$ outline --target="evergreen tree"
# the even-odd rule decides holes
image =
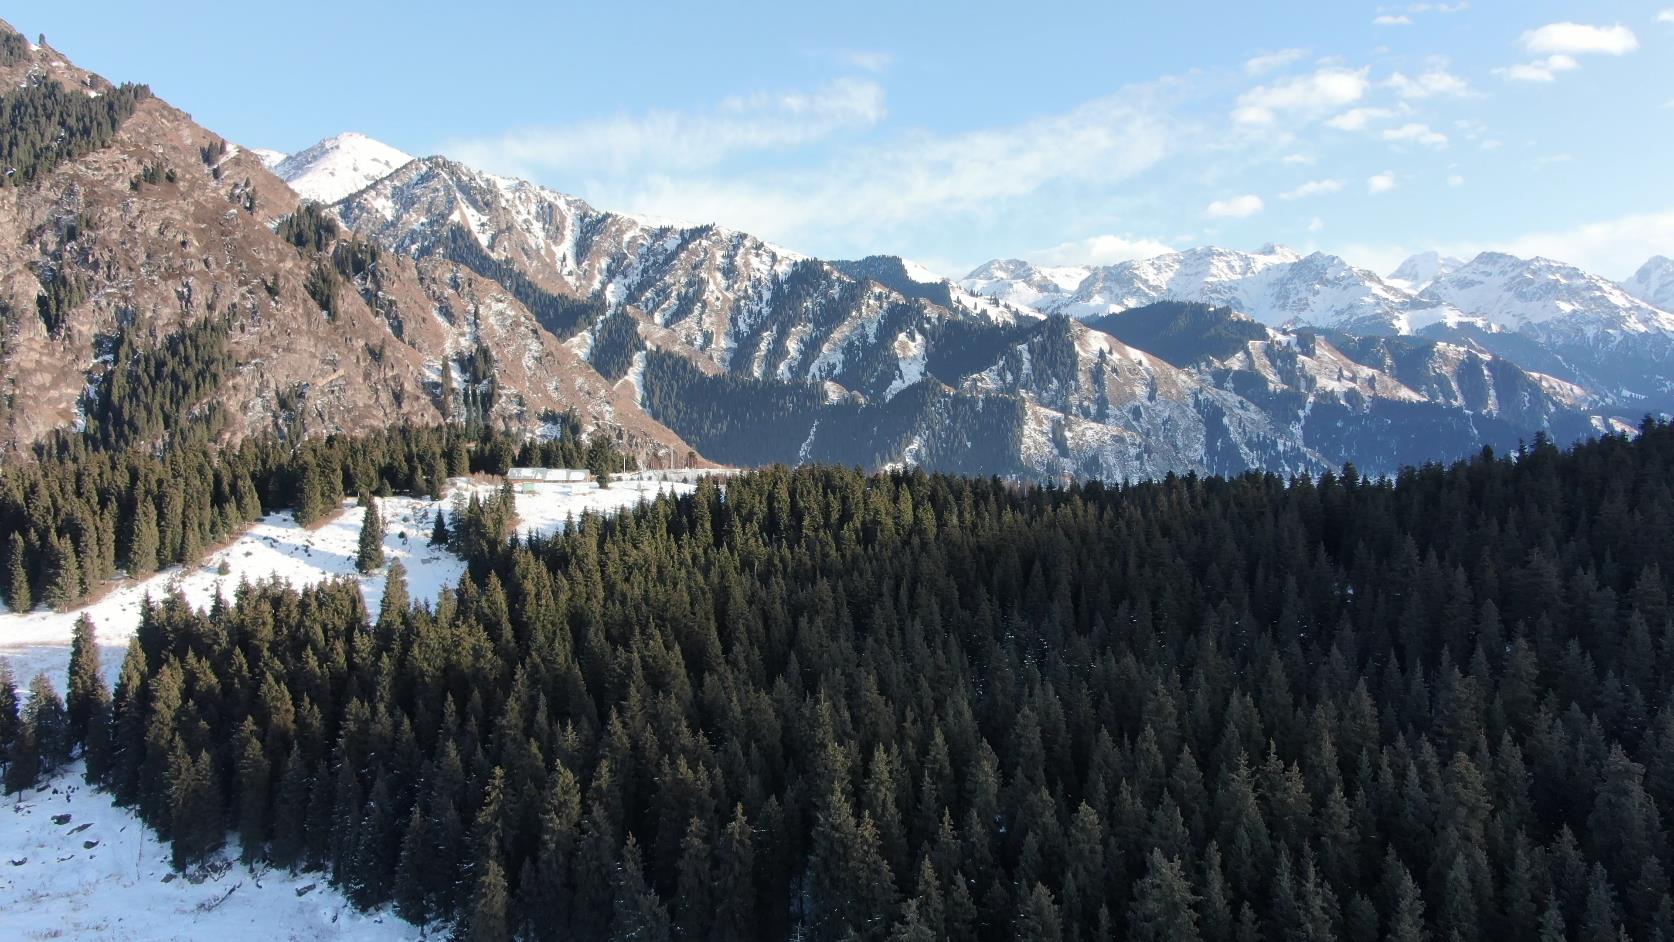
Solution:
[[[95,635],[96,628],[90,616],[84,613],[76,620],[72,632],[66,700],[67,715],[72,741],[83,746],[88,744],[91,727],[96,723],[95,717],[108,717],[110,709],[110,694],[103,681],[100,653]]]
[[[357,569],[363,573],[370,573],[383,567],[384,561],[383,544],[384,530],[381,515],[376,501],[369,499],[364,503],[364,514],[356,560]]]
[[[490,857],[483,867],[476,881],[472,896],[469,924],[469,939],[473,942],[503,942],[511,936],[508,918],[508,894],[504,873],[497,859]]]
[[[437,507],[434,513],[434,520],[429,545],[434,546],[449,546],[450,532],[447,524],[446,513],[441,507]]]
[[[160,539],[155,505],[149,495],[142,493],[135,502],[136,506],[131,521],[126,544],[128,548],[124,567],[131,578],[143,578],[157,569]]]
[[[27,612],[33,608],[33,595],[27,563],[27,555],[23,533],[14,530],[8,538],[6,552],[5,601],[12,610],[18,612]]]
[[[1129,913],[1129,937],[1137,942],[1163,942],[1168,939],[1177,942],[1191,942],[1200,938],[1194,906],[1199,902],[1179,862],[1164,857],[1160,850],[1153,848],[1148,856],[1146,875],[1135,885]]]

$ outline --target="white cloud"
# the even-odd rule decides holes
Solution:
[[[1473,92],[1468,82],[1442,68],[1434,68],[1412,77],[1396,71],[1386,83],[1402,99],[1421,99],[1440,96],[1470,97]]]
[[[1263,74],[1283,68],[1301,59],[1307,54],[1306,50],[1298,48],[1290,48],[1255,56],[1245,61],[1244,68],[1246,74],[1253,75]]]
[[[1412,18],[1406,15],[1396,15],[1386,14],[1377,16],[1372,21],[1373,25],[1382,26],[1401,26],[1412,25]]]
[[[1495,73],[1512,80],[1545,83],[1553,82],[1559,74],[1581,68],[1576,56],[1596,54],[1619,56],[1636,50],[1640,44],[1632,30],[1619,24],[1606,27],[1560,21],[1524,32],[1519,38],[1519,43],[1528,53],[1541,57],[1529,62],[1496,69]]]
[[[1388,129],[1382,132],[1381,136],[1384,141],[1417,143],[1428,147],[1443,148],[1447,146],[1449,140],[1445,134],[1435,131],[1424,123],[1410,122],[1399,127]]]
[[[1302,165],[1304,166],[1316,164],[1317,159],[1310,155],[1299,153],[1292,153],[1282,157],[1282,162],[1289,165]]]
[[[1260,196],[1249,194],[1211,202],[1206,208],[1204,214],[1211,218],[1247,218],[1260,212],[1265,206]]]
[[[1629,215],[1577,225],[1569,228],[1529,233],[1496,240],[1472,240],[1434,246],[1437,251],[1459,257],[1470,257],[1481,251],[1495,250],[1523,257],[1539,256],[1566,262],[1607,277],[1624,277],[1630,274],[1651,254],[1674,255],[1674,207],[1663,210]],[[1381,254],[1381,249],[1366,247],[1367,254]]]
[[[1554,54],[1546,58],[1493,70],[1511,80],[1548,83],[1554,81],[1559,73],[1576,70],[1580,67],[1578,61],[1571,56],[1563,54]]]
[[[1656,21],[1660,23],[1674,24],[1674,8],[1660,10],[1656,16]]]
[[[1384,193],[1394,189],[1396,185],[1396,180],[1393,172],[1386,171],[1372,176],[1367,179],[1367,189],[1369,193],[1374,194]]]
[[[841,53],[840,57],[842,61],[855,68],[870,72],[879,73],[886,71],[895,63],[895,55],[889,52],[870,50],[852,50]]]
[[[1318,232],[1322,230],[1325,225],[1322,219],[1316,216],[1310,220],[1306,227],[1308,232]]]
[[[1334,179],[1324,179],[1304,183],[1279,195],[1280,200],[1293,200],[1306,197],[1338,192],[1344,187],[1342,181]]]
[[[1240,95],[1232,115],[1236,123],[1248,125],[1270,125],[1280,114],[1293,115],[1306,119],[1343,107],[1361,99],[1369,87],[1366,69],[1352,70],[1336,66],[1328,66],[1309,74],[1253,88]]]
[[[1446,182],[1451,187],[1458,187],[1463,186],[1466,181],[1462,175],[1456,173],[1448,175]]]
[[[1519,41],[1527,52],[1536,55],[1566,54],[1570,55],[1593,54],[1621,55],[1638,49],[1638,40],[1631,30],[1621,24],[1605,27],[1559,21],[1522,34]]]
[[[1107,234],[1063,243],[1047,249],[1024,253],[1026,258],[1038,265],[1109,265],[1140,258],[1148,258],[1176,251],[1173,247],[1159,240]]]
[[[706,113],[651,112],[638,117],[621,117],[558,127],[536,127],[514,130],[493,138],[460,139],[444,144],[443,151],[464,162],[496,171],[529,175],[539,170],[570,174],[667,172],[707,167],[737,154],[794,147],[828,138],[843,131],[867,128],[886,116],[883,87],[871,81],[845,78],[809,91],[796,91],[728,98]]]
[[[1163,102],[1162,86],[1135,85],[1066,111],[1012,124],[955,133],[919,131],[835,142],[770,170],[736,161],[712,166],[676,167],[644,173],[606,173],[582,180],[582,190],[596,205],[686,219],[713,221],[789,245],[802,245],[830,254],[878,248],[880,242],[899,242],[908,227],[946,226],[952,220],[992,220],[1001,202],[1046,199],[1041,190],[1110,187],[1154,166],[1186,137]]]
[[[1327,126],[1340,130],[1351,131],[1364,130],[1371,122],[1385,119],[1392,116],[1392,112],[1387,109],[1370,107],[1360,107],[1338,114],[1325,122]]]

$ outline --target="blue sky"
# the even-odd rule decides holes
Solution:
[[[13,24],[112,79],[141,81],[235,142],[293,151],[340,130],[358,130],[415,154],[440,153],[580,195],[603,207],[734,226],[818,256],[900,253],[954,276],[993,256],[1018,256],[1045,263],[1101,263],[1207,242],[1248,249],[1270,241],[1331,251],[1383,272],[1409,252],[1433,248],[1462,255],[1489,247],[1559,257],[1622,278],[1652,253],[1674,254],[1674,1],[1568,3],[885,3],[451,4],[143,4],[82,0],[13,13]]]

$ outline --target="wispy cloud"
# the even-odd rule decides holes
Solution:
[[[1041,265],[1109,265],[1140,258],[1148,258],[1175,251],[1173,246],[1156,239],[1106,234],[1063,243],[1050,248],[1023,253],[1031,262]]]
[[[1348,110],[1327,120],[1326,125],[1335,129],[1347,131],[1357,131],[1365,129],[1369,124],[1392,117],[1394,113],[1387,109],[1372,107],[1362,107]]]
[[[764,93],[728,98],[703,114],[660,111],[562,126],[515,129],[497,137],[461,139],[445,143],[442,151],[465,162],[492,170],[527,175],[540,170],[575,175],[667,172],[707,167],[741,153],[793,148],[877,124],[886,116],[885,93],[879,83],[846,77],[808,91]]]
[[[1307,55],[1307,51],[1299,48],[1289,48],[1252,57],[1244,62],[1244,71],[1249,75],[1260,75],[1283,68],[1298,61]]]
[[[1460,187],[1464,185],[1466,181],[1462,175],[1455,173],[1449,175],[1446,180],[1447,184],[1451,187]]]
[[[896,60],[895,54],[887,52],[872,50],[850,50],[839,53],[839,59],[854,68],[869,72],[880,73],[888,70]]]
[[[1500,74],[1511,80],[1546,83],[1554,81],[1559,73],[1575,70],[1579,68],[1579,62],[1570,55],[1556,54],[1551,56],[1526,63],[1521,63],[1494,70],[1496,74]]]
[[[1403,99],[1423,99],[1440,96],[1468,97],[1474,94],[1469,83],[1464,79],[1449,72],[1444,68],[1433,68],[1411,77],[1397,71],[1384,83]]]
[[[1323,179],[1304,183],[1292,189],[1279,194],[1279,198],[1283,200],[1293,200],[1313,196],[1339,192],[1343,187],[1342,181],[1334,179]]]
[[[1413,21],[1410,16],[1403,14],[1385,14],[1374,17],[1372,24],[1378,26],[1405,26],[1412,25]]]
[[[1656,16],[1656,21],[1660,23],[1670,24],[1674,24],[1674,8],[1668,8],[1658,12]]]
[[[1445,134],[1435,131],[1425,124],[1417,122],[1409,122],[1398,127],[1385,130],[1380,137],[1386,141],[1402,143],[1415,143],[1434,148],[1445,148],[1449,141]]]
[[[730,164],[677,164],[648,173],[605,173],[588,186],[588,195],[602,205],[695,220],[712,220],[790,244],[876,248],[880,239],[899,240],[903,229],[933,225],[945,228],[952,219],[988,219],[1004,201],[1045,198],[1044,189],[1109,188],[1152,167],[1183,140],[1178,121],[1153,86],[1131,86],[1063,112],[1043,115],[1023,122],[958,133],[904,132],[877,139],[841,137],[774,170]]]
[[[1396,179],[1393,172],[1386,171],[1372,176],[1367,179],[1367,191],[1372,194],[1380,194],[1393,190],[1396,186]]]
[[[1367,69],[1352,70],[1338,66],[1328,66],[1309,74],[1253,88],[1240,95],[1232,115],[1237,123],[1245,125],[1270,125],[1282,115],[1307,120],[1356,102],[1365,95],[1370,85]]]
[[[1211,202],[1206,208],[1203,215],[1212,218],[1240,219],[1250,217],[1260,212],[1264,207],[1264,202],[1260,197],[1252,194],[1247,194]]]

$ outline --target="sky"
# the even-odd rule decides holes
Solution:
[[[1652,254],[1674,255],[1674,1],[1331,3],[940,2],[896,3],[461,3],[229,5],[182,0],[161,4],[80,0],[10,13],[13,25],[113,80],[139,81],[233,142],[293,152],[340,131],[357,130],[416,155],[437,153],[583,197],[599,207],[730,226],[822,258],[898,253],[955,278],[992,257],[1021,257],[1040,264],[1104,264],[1207,243],[1249,250],[1268,242],[1334,253],[1383,274],[1417,250],[1469,255],[1486,248],[1554,257],[1621,279]]]

